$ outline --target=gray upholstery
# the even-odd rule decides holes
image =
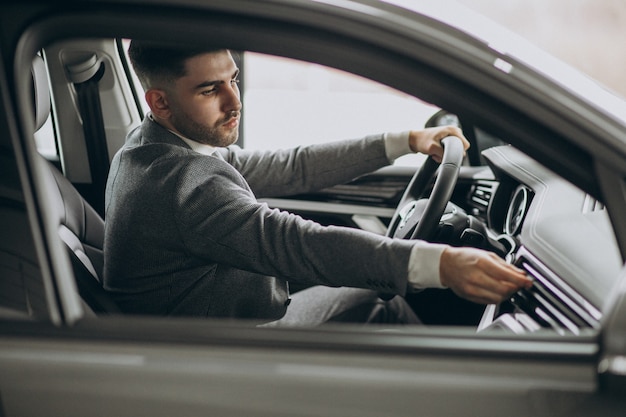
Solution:
[[[94,313],[111,313],[119,311],[116,305],[102,287],[101,280],[103,265],[103,253],[104,221],[94,209],[87,203],[64,175],[50,162],[44,161],[49,168],[49,173],[46,177],[46,190],[50,199],[48,208],[54,217],[54,221],[58,223],[59,236],[65,242],[71,260],[78,289],[83,300]],[[50,112],[50,93],[47,77],[45,64],[42,57],[38,56],[34,59],[32,69],[36,130],[42,127]]]

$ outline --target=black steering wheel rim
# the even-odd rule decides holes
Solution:
[[[448,136],[441,141],[444,149],[443,159],[440,163],[429,157],[412,178],[400,201],[387,231],[387,236],[406,239],[412,239],[431,240],[434,236],[441,218],[454,190],[463,159],[464,149],[461,139],[454,136]],[[423,196],[437,168],[439,171],[430,195],[426,201]]]

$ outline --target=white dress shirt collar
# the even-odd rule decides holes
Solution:
[[[187,138],[175,132],[172,132],[182,139],[186,143],[195,151],[201,154],[211,156],[216,152],[216,148],[210,145],[205,144],[197,142],[193,140]]]

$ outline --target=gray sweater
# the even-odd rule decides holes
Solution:
[[[354,229],[338,227],[325,227],[292,214],[269,207],[256,198],[302,193],[344,182],[388,164],[381,135],[361,139],[273,152],[255,152],[233,147],[219,149],[215,156],[207,156],[195,152],[182,140],[147,117],[142,125],[130,133],[124,146],[113,158],[106,190],[106,201],[104,286],[114,297],[124,312],[138,314],[184,315],[219,317],[252,318],[268,321],[281,318],[288,304],[287,281],[326,285],[367,288],[388,293],[404,294],[407,286],[407,270],[413,242],[395,240]]]

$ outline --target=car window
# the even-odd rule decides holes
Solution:
[[[438,110],[435,106],[383,85],[342,71],[310,63],[261,54],[246,52],[245,57],[243,110],[245,147],[253,149],[271,149],[286,148],[298,143],[312,144],[388,131],[401,131],[423,127],[430,116]],[[413,164],[414,158],[400,158],[396,164]],[[282,128],[276,129],[277,124]]]
[[[562,240],[561,229],[549,217],[552,212],[567,213],[578,223],[585,222],[599,228],[607,228],[608,218],[605,211],[580,212],[578,201],[585,198],[584,193],[556,179],[553,173],[543,173],[544,177],[536,181],[540,167],[533,160],[511,152],[489,129],[461,112],[458,117],[416,98],[375,82],[321,65],[256,53],[245,52],[237,54],[240,59],[243,109],[242,144],[244,148],[269,150],[323,142],[387,131],[400,131],[434,125],[458,124],[472,134],[479,151],[492,147],[502,148],[491,153],[491,166],[465,171],[452,200],[460,209],[454,211],[458,216],[456,232],[458,239],[485,238],[476,243],[496,241],[496,248],[503,256],[518,247],[517,239],[527,238],[519,231],[512,232],[500,239],[499,234],[505,233],[505,223],[508,213],[517,213],[508,206],[518,188],[528,189],[528,195],[535,195],[535,207],[525,207],[531,214],[524,233],[530,233],[537,223],[549,225],[539,230],[546,236],[523,243],[535,251],[546,251],[544,242]],[[413,174],[407,170],[392,169],[362,178],[357,182],[323,189],[316,193],[295,196],[287,191],[263,200],[269,207],[289,211],[323,225],[358,227],[365,230],[378,229],[383,235]],[[588,292],[586,270],[594,270],[595,260],[583,264],[570,280],[579,291]],[[547,199],[541,184],[559,182],[563,192],[552,205],[543,204]],[[606,288],[612,283],[607,281],[614,276],[614,247],[608,241],[608,262],[600,262],[608,266]],[[559,275],[571,276],[568,266],[555,262]],[[138,80],[134,78],[139,103],[145,106]],[[571,241],[575,241],[582,229],[571,230]],[[567,257],[581,259],[586,258],[575,252],[567,252]],[[413,304],[431,306],[411,295]],[[563,195],[571,199],[572,203],[562,207]],[[479,319],[484,310],[481,306],[473,311]],[[472,233],[464,233],[465,224],[473,225]],[[73,133],[67,129],[58,136],[62,138]],[[298,292],[297,284],[289,285],[293,293]],[[415,162],[398,161],[398,163],[416,166]],[[474,217],[465,219],[469,212]],[[594,294],[600,300],[603,294]],[[597,237],[607,242],[605,236]],[[125,74],[134,76],[134,71]]]
[[[301,144],[315,144],[385,132],[399,132],[423,127],[429,118],[440,109],[416,98],[375,82],[346,72],[312,63],[252,52],[239,53],[240,63],[243,67],[242,75],[243,127],[240,142],[245,148],[255,150],[272,150],[288,148]],[[395,166],[414,166],[424,159],[424,155],[407,155],[395,160]],[[143,91],[133,72],[132,77],[138,91]],[[144,114],[149,111],[144,99],[140,99]],[[124,41],[126,49],[129,41]]]

